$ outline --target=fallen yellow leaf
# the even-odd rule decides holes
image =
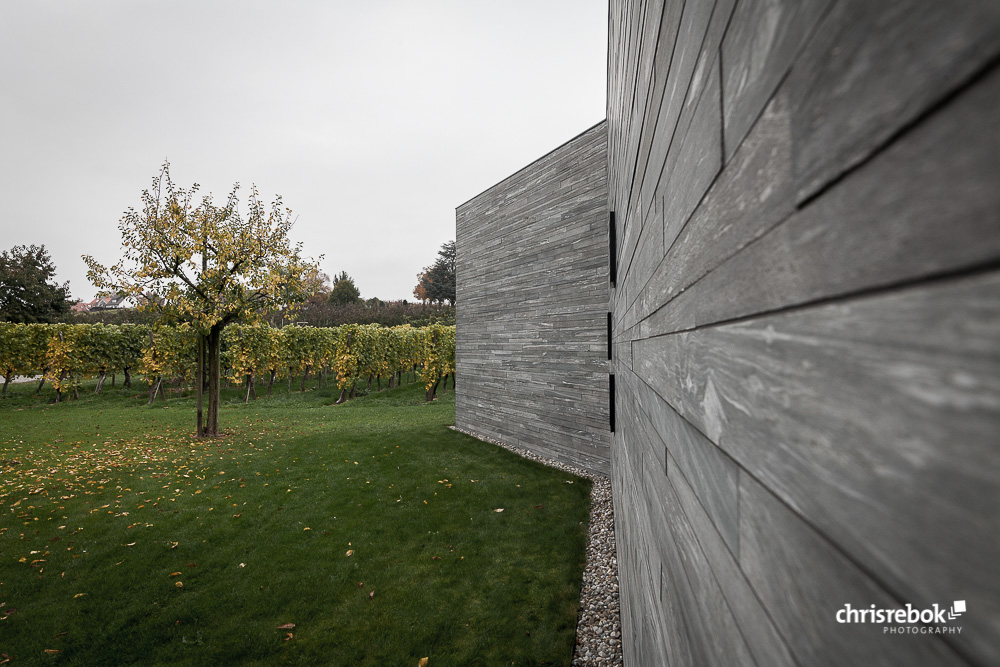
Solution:
[[[183,583],[180,581],[175,582],[175,584],[176,587],[181,588],[183,587]]]
[[[424,657],[420,659],[418,663],[418,667],[427,667],[429,661],[429,657]]]
[[[54,655],[60,653],[60,650],[54,649],[44,649],[44,652],[50,655]]]
[[[79,593],[75,595],[74,594],[74,599],[81,597],[86,595],[86,593]]]
[[[497,508],[499,509],[495,509],[494,512],[499,513],[504,511],[504,508]]]
[[[277,629],[287,630],[294,629],[295,625],[294,623],[285,623],[285,624],[277,626]]]
[[[355,552],[352,550],[348,550],[345,555],[348,557],[349,557]]]
[[[182,574],[181,572],[174,572],[167,575],[170,577],[178,576]]]

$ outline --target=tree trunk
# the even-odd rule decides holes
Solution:
[[[36,394],[40,393],[41,390],[45,382],[45,377],[50,368],[45,368],[42,374],[41,379],[36,389]]]
[[[371,392],[370,391],[373,380],[373,376],[369,375],[367,387],[367,391]]]
[[[198,361],[196,376],[197,393],[196,404],[196,437],[200,438],[204,437],[203,416],[203,399],[205,380],[205,336],[200,331],[197,335]]]
[[[276,369],[271,369],[268,383],[267,388],[267,398],[271,398],[272,386],[275,379],[276,373]]]
[[[74,400],[79,400],[79,390],[78,385],[74,382],[73,388]]]
[[[95,390],[95,394],[100,393],[107,376],[106,374],[106,370],[102,368],[101,374],[99,379]]]
[[[381,375],[377,376],[377,387],[379,392],[382,391],[381,382]]]
[[[131,376],[129,367],[125,367],[123,370],[124,377],[123,384],[123,389],[131,389]]]
[[[307,380],[310,368],[311,368],[308,364],[305,368],[301,383],[301,391],[304,392],[305,390],[305,384]]]
[[[4,377],[4,382],[1,396],[2,395],[5,396],[6,395],[8,386],[13,376],[13,372],[9,371]]]
[[[59,403],[61,400],[61,395],[62,391],[61,387],[62,383],[66,376],[67,372],[65,370],[60,373],[58,384],[60,385],[57,391],[56,403]]]
[[[218,420],[220,397],[220,355],[222,326],[217,324],[212,327],[208,336],[207,347],[208,393],[208,408],[206,419],[205,433],[206,437],[218,437]]]
[[[341,391],[340,397],[338,399],[335,403],[337,405],[342,404],[346,399],[346,395],[347,389],[343,388]]]
[[[436,396],[436,392],[440,379],[435,381],[433,385],[426,391],[426,401],[429,402],[435,400]]]
[[[114,389],[116,382],[116,373],[112,373],[111,379],[112,383],[112,385],[111,385]]]

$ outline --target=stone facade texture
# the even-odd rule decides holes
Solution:
[[[609,471],[609,413],[607,344],[608,283],[607,142],[607,132],[602,122],[457,208],[457,262],[456,426],[544,456],[606,475]]]
[[[617,220],[619,280],[612,294],[618,420],[611,451],[626,663],[630,665],[1000,665],[1000,366],[1000,70],[1000,5],[985,0],[954,3],[805,0],[611,1],[608,98],[609,206]],[[840,608],[949,607],[962,599],[969,611],[947,624],[962,633],[887,635],[885,623],[837,623]]]

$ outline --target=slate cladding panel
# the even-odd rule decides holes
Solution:
[[[610,443],[626,665],[1000,665],[1000,210],[1000,4],[989,0],[934,2],[912,0],[610,0],[608,61],[608,207],[617,218],[617,282],[611,293],[617,421]],[[968,604],[949,634],[890,634],[879,624],[838,624],[835,613],[849,603],[856,608],[947,607],[959,599]]]
[[[607,140],[606,123],[600,123],[457,208],[457,326],[456,363],[459,390],[456,399],[456,426],[592,471],[608,474],[610,441],[607,348],[608,278]]]

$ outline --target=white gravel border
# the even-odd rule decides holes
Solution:
[[[525,458],[592,480],[591,511],[588,529],[587,559],[584,571],[574,653],[571,665],[618,666],[623,664],[622,652],[617,562],[611,485],[609,478],[540,456],[532,452],[451,425],[452,430],[464,433],[482,441],[502,447]]]

